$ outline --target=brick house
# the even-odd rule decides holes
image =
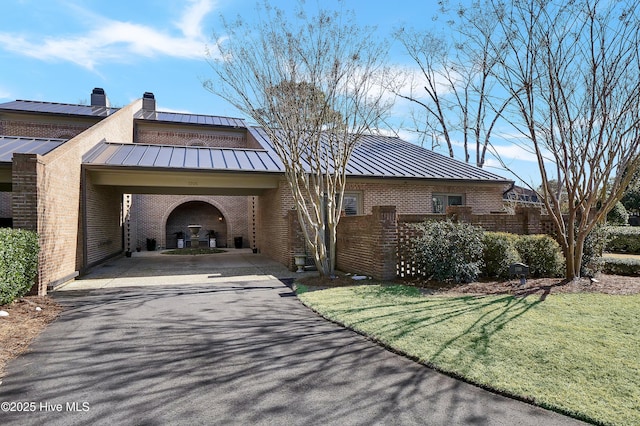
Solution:
[[[41,249],[38,279],[39,294],[72,279],[94,265],[137,248],[145,249],[147,239],[154,239],[159,248],[176,248],[178,231],[187,233],[187,225],[195,223],[202,225],[203,231],[215,231],[217,246],[232,247],[242,239],[242,244],[292,268],[292,253],[302,250],[297,221],[292,211],[293,201],[283,174],[283,168],[264,132],[241,119],[157,111],[154,95],[150,93],[122,108],[111,108],[103,89],[95,88],[91,95],[91,105],[76,105],[19,100],[0,104],[0,225],[34,230],[39,233]],[[448,206],[464,206],[481,215],[502,210],[502,198],[511,181],[486,171],[441,155],[394,137],[366,136],[356,150],[349,164],[347,187],[345,194],[345,213],[371,232],[379,232],[364,215],[376,214],[385,220],[385,206],[393,206],[394,215],[444,214]],[[344,249],[338,260],[338,267],[350,268],[349,256]],[[343,248],[355,229],[351,227],[338,244]]]

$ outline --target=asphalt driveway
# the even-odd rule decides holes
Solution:
[[[104,284],[54,294],[66,308],[65,313],[34,342],[31,352],[11,362],[0,386],[0,403],[16,403],[8,408],[21,408],[25,412],[0,411],[0,423],[21,425],[122,424],[278,424],[323,425],[420,424],[567,425],[580,423],[558,414],[505,398],[453,379],[383,349],[359,335],[321,319],[304,307],[285,285],[268,273],[234,274],[209,273],[207,283],[202,274],[172,275],[179,284],[165,285],[168,276],[138,277],[141,282],[162,284],[133,287],[116,285],[130,277],[99,271],[112,277],[93,278]],[[193,275],[194,283],[186,282]]]

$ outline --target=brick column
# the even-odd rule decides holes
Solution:
[[[542,233],[541,220],[541,213],[540,208],[532,207],[516,207],[516,215],[522,215],[524,219],[523,228],[523,234],[537,234]]]
[[[285,264],[291,271],[296,270],[295,264],[293,256],[299,253],[305,253],[305,244],[304,235],[298,218],[298,214],[296,210],[288,210],[287,213],[288,233],[287,244],[287,259]]]
[[[371,230],[373,238],[377,243],[372,249],[372,254],[374,258],[372,276],[377,279],[384,280],[390,280],[395,279],[397,275],[398,243],[397,215],[395,206],[374,206],[372,209],[372,226]]]
[[[12,197],[13,227],[38,232],[38,197],[39,193],[38,178],[38,169],[43,167],[38,155],[32,154],[14,154],[12,165]]]
[[[36,277],[36,287],[39,295],[46,295],[47,291],[45,272],[43,268],[44,262],[44,251],[46,242],[40,232],[42,212],[43,207],[40,199],[41,193],[41,184],[44,168],[41,156],[34,154],[14,154],[12,162],[12,199],[13,227],[16,228],[38,232],[40,249],[38,263],[38,273]]]

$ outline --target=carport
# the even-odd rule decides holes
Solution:
[[[221,148],[101,142],[83,156],[83,204],[85,208],[83,233],[87,236],[84,240],[83,268],[88,268],[116,253],[135,251],[135,242],[141,239],[132,225],[136,220],[129,215],[132,201],[136,195],[183,195],[166,208],[162,225],[169,229],[168,220],[172,212],[195,201],[205,202],[208,196],[243,197],[252,196],[252,240],[255,245],[257,222],[258,199],[278,190],[282,178],[280,164],[273,154],[265,150],[249,150],[230,148]],[[117,242],[113,232],[106,234],[102,226],[105,222],[112,228],[117,219],[124,235]],[[222,207],[213,205],[213,211],[220,211],[220,221],[228,220],[231,227],[234,218],[228,216]],[[164,232],[158,238],[159,247],[170,247],[172,242]],[[232,240],[233,234],[226,234],[222,246],[232,246],[225,240]],[[116,197],[120,200],[116,209],[113,202]]]

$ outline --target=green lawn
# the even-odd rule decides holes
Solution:
[[[542,302],[537,295],[519,299],[511,296],[467,296],[461,297],[423,296],[416,288],[399,286],[371,286],[337,288],[299,294],[303,302],[326,317],[376,339],[388,346],[446,372],[464,377],[468,381],[486,386],[589,421],[621,425],[640,424],[640,295],[618,296],[599,294],[572,294],[550,295]]]

